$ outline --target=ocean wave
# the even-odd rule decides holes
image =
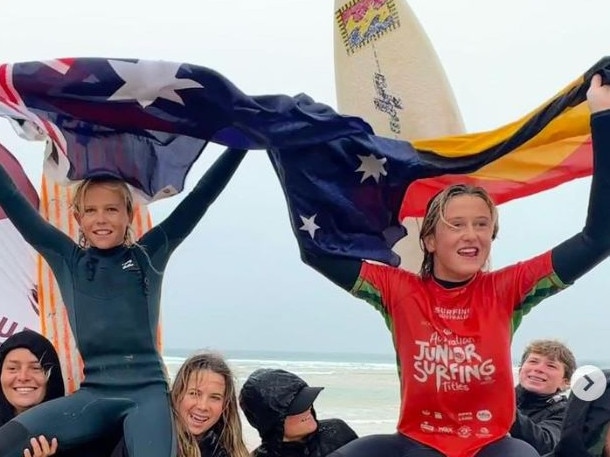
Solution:
[[[397,369],[395,364],[387,363],[364,362],[318,361],[306,361],[283,360],[260,358],[261,359],[229,358],[227,360],[234,371],[244,372],[245,371],[251,372],[259,368],[280,368],[294,373],[300,376],[329,376],[342,375],[346,372],[357,372],[388,373],[395,374]],[[186,359],[185,357],[175,356],[163,356],[163,359],[171,374],[175,373]],[[513,376],[515,383],[518,382],[518,367],[513,365]]]
[[[398,419],[394,418],[392,419],[350,419],[348,420],[350,424],[396,424],[397,420]]]
[[[277,367],[291,367],[303,369],[316,369],[334,367],[343,370],[379,370],[381,371],[396,370],[396,365],[392,363],[354,362],[320,361],[302,361],[284,360],[262,359],[228,359],[228,362],[232,364]]]

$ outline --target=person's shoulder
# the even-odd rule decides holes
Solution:
[[[314,441],[318,443],[321,448],[331,452],[348,443],[353,440],[358,438],[357,434],[345,421],[335,418],[318,421],[319,425]]]
[[[357,436],[355,431],[344,421],[341,419],[335,418],[331,418],[318,421],[319,425],[318,432],[320,434],[329,434],[339,436],[347,435],[348,436]]]
[[[565,392],[560,392],[552,398],[552,404],[556,404],[561,405],[565,407],[567,404],[569,396],[569,393]]]
[[[321,428],[350,428],[348,424],[344,421],[342,419],[336,418],[328,418],[330,419],[326,419],[318,420],[319,426]]]
[[[482,272],[481,277],[486,278],[496,278],[513,277],[516,273],[529,272],[537,272],[540,274],[547,275],[552,273],[552,250],[548,250],[527,259],[521,260],[498,269]]]
[[[213,457],[231,457],[227,451],[220,442],[220,437],[214,430],[210,430],[208,433],[198,440],[198,445],[200,452],[202,456]]]
[[[250,452],[250,456],[253,457],[266,457],[270,455],[268,451],[265,447],[264,445],[261,445],[256,448]]]
[[[568,406],[568,397],[565,393],[561,393],[554,396],[549,403],[549,405],[547,408],[551,413],[558,414],[565,414]]]
[[[420,275],[406,270],[405,269],[387,265],[381,263],[370,261],[363,261],[359,276],[368,279],[372,277],[377,278],[383,278],[403,284],[422,283],[423,281]]]

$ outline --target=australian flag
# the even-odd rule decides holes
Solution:
[[[209,142],[240,149],[266,149],[279,178],[286,197],[294,232],[301,248],[314,253],[337,254],[360,259],[365,258],[396,265],[400,260],[390,247],[405,233],[397,217],[408,185],[420,178],[472,172],[510,152],[509,148],[441,155],[429,150],[417,149],[410,143],[376,136],[369,125],[360,118],[341,115],[328,106],[316,102],[305,94],[256,96],[246,95],[221,74],[205,67],[181,63],[129,59],[73,58],[0,65],[0,114],[15,120],[25,137],[48,140],[45,168],[55,170],[55,177],[70,182],[93,176],[108,175],[122,178],[151,200],[180,192],[189,169]]]

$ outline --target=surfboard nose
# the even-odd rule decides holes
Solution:
[[[363,117],[374,126],[377,134],[402,139],[411,139],[441,136],[464,133],[464,126],[454,94],[440,61],[429,38],[412,10],[405,0],[382,0],[373,2],[365,0],[335,0],[334,27],[335,70],[338,107],[342,112]]]

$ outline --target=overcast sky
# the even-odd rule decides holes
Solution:
[[[162,304],[166,347],[304,351],[392,353],[390,338],[382,319],[369,305],[348,295],[300,262],[280,187],[262,150],[248,155],[228,187],[187,241],[176,251],[166,271]],[[161,59],[202,65],[218,70],[248,94],[307,93],[322,102],[336,107],[333,53],[333,9],[331,0],[211,0],[159,2],[106,1],[101,3],[58,0],[53,2],[5,3],[0,18],[1,62],[13,62],[75,56]],[[413,0],[409,2],[431,39],[452,85],[468,132],[491,129],[515,120],[539,105],[609,52],[610,40],[607,33],[610,4],[607,0],[573,1],[549,0],[500,2],[484,0]],[[607,358],[608,342],[610,262],[606,262],[565,292],[544,302],[525,321],[515,338],[514,349],[518,354],[530,338],[556,336],[567,342],[581,359]],[[500,238],[494,243],[493,264],[497,268],[546,250],[581,229],[585,217],[589,180],[585,179],[502,207]],[[19,139],[6,122],[0,121],[0,141],[17,154],[35,185],[39,185],[42,159],[41,146]],[[220,150],[211,146],[192,170],[187,183],[189,190]],[[154,221],[162,220],[182,196],[151,205]]]

